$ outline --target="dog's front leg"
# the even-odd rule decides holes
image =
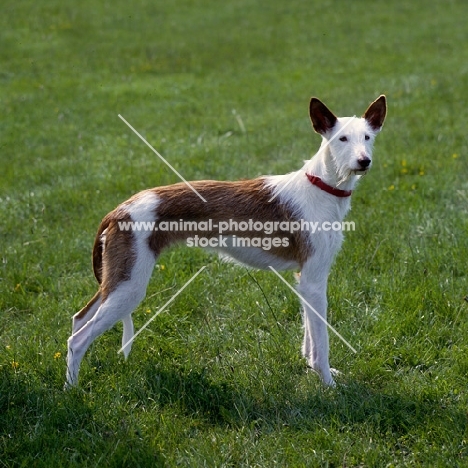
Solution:
[[[329,267],[324,271],[323,264],[320,270],[311,266],[307,267],[302,270],[298,290],[302,298],[304,331],[303,354],[311,368],[319,374],[324,384],[331,386],[335,385],[330,369],[329,362],[329,345],[327,325],[327,280]]]

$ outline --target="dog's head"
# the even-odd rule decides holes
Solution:
[[[337,173],[345,177],[351,174],[365,174],[372,164],[372,150],[374,139],[383,126],[386,114],[386,97],[382,95],[372,102],[361,118],[351,117],[337,117],[318,99],[313,97],[310,102],[310,116],[314,130],[325,139],[324,145],[328,146],[332,158],[336,165]]]

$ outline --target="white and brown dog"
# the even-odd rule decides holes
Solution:
[[[340,230],[282,230],[283,223],[313,223],[320,225],[342,222],[350,207],[350,195],[360,176],[368,171],[371,165],[374,138],[381,129],[386,115],[386,98],[382,95],[370,105],[361,118],[350,117],[338,118],[318,99],[312,98],[310,102],[310,116],[314,130],[322,136],[322,145],[317,153],[301,170],[284,175],[265,176],[254,179],[230,182],[206,180],[160,187],[142,191],[120,205],[102,220],[95,240],[93,252],[94,273],[100,285],[98,291],[88,304],[73,317],[73,332],[68,341],[67,372],[67,386],[76,385],[81,361],[87,349],[96,338],[120,320],[123,322],[123,337],[124,355],[128,356],[134,335],[131,314],[144,297],[155,262],[163,249],[175,243],[202,236],[206,239],[219,239],[222,225],[224,237],[217,245],[219,252],[254,268],[299,269],[301,273],[298,290],[303,300],[304,335],[302,351],[310,367],[316,371],[326,385],[334,385],[329,359],[328,333],[326,324],[327,304],[326,292],[328,275],[335,255],[342,244],[343,234]],[[248,245],[235,242],[241,223],[244,227],[267,223],[272,228],[268,232],[255,229],[241,229],[243,238],[274,238],[272,242]],[[177,229],[168,230],[161,227],[187,221],[192,227],[203,222],[205,227],[195,232]],[[151,223],[153,229],[137,230],[128,229],[129,223]],[[210,230],[205,229],[209,219]],[[216,242],[210,242],[210,247],[216,246]]]

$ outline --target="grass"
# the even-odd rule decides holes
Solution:
[[[1,174],[0,179],[1,252],[0,289],[0,466],[350,466],[467,466],[468,278],[468,174],[466,133],[468,89],[467,6],[464,1],[400,2],[327,0],[321,3],[191,0],[167,2],[41,2],[5,0],[0,21]],[[237,179],[296,170],[320,145],[308,122],[307,107],[311,94],[322,98],[339,116],[359,113],[381,92],[389,98],[389,115],[383,132],[377,139],[373,169],[356,190],[349,219],[356,222],[356,231],[348,233],[329,280],[329,314],[331,323],[359,351],[356,355],[331,335],[331,364],[343,371],[342,384],[333,390],[324,389],[300,357],[301,328],[298,299],[273,274],[226,265],[204,252],[183,247],[166,252],[160,260],[146,299],[134,315],[138,328],[204,264],[208,268],[136,340],[128,363],[117,354],[122,330],[117,327],[97,340],[83,362],[80,388],[63,393],[66,347],[72,316],[97,289],[90,268],[90,250],[99,220],[120,202],[143,188],[177,182],[176,176],[121,122],[119,113],[141,132],[187,179]]]

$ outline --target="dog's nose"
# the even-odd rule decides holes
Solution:
[[[370,164],[371,163],[371,159],[367,157],[363,157],[357,160],[359,165],[362,169],[366,169]]]

